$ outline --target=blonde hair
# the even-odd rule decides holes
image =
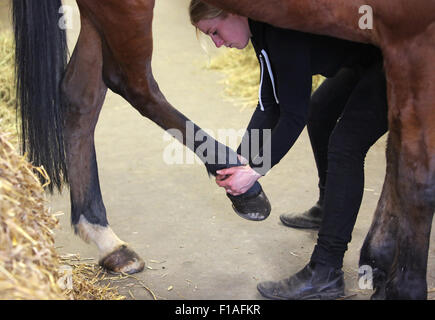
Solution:
[[[191,0],[189,7],[189,14],[192,25],[196,26],[199,21],[206,19],[212,19],[218,17],[225,17],[227,13],[223,10],[215,7],[204,2],[200,0]]]

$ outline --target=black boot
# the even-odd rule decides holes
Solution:
[[[302,213],[292,213],[284,214],[280,215],[280,219],[285,226],[296,228],[319,229],[322,221],[323,215],[323,210],[318,201],[312,208]]]
[[[339,269],[325,265],[313,262],[310,262],[305,268],[289,278],[276,282],[267,281],[267,282],[258,283],[257,288],[264,297],[276,300],[298,300],[321,299],[335,299],[344,296],[344,283],[343,272]]]

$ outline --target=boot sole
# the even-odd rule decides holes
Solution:
[[[281,222],[286,226],[289,227],[300,229],[311,229],[316,230],[320,229],[320,224],[318,225],[312,225],[306,226],[294,224],[289,223],[285,221],[280,217]]]
[[[274,300],[334,300],[345,296],[344,294],[344,290],[336,290],[327,292],[319,293],[315,293],[302,297],[300,297],[292,299],[289,298],[272,295],[262,291],[258,285],[257,284],[257,289],[263,297]]]

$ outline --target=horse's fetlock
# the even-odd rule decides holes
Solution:
[[[420,274],[413,271],[407,270],[400,270],[387,282],[385,290],[386,299],[393,300],[427,300],[427,288],[426,275],[424,271]]]

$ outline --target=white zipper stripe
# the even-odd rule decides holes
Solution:
[[[279,104],[279,101],[276,92],[274,78],[272,71],[272,70],[268,56],[265,50],[263,49],[261,52],[263,55],[266,61],[266,63],[268,70],[269,74],[272,84],[274,96],[277,104]]]
[[[261,95],[262,89],[263,80],[264,70],[264,66],[261,54],[259,57],[260,57],[261,73],[261,78],[259,88],[259,102],[261,111],[264,111],[264,107],[262,101]]]

